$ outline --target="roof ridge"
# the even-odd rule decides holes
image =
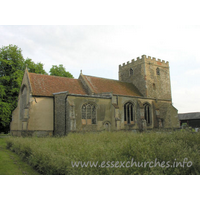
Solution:
[[[27,72],[30,74],[40,75],[52,77],[61,78],[65,78],[69,79],[78,80],[78,79],[66,77],[58,76],[46,74],[39,74],[31,72]]]
[[[99,77],[95,76],[87,75],[82,74],[82,75],[91,77],[104,79],[116,81],[121,82],[127,83],[128,82],[121,81],[114,79],[107,78]]]

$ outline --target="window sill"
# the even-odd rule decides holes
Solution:
[[[97,126],[97,124],[82,124],[82,126]]]
[[[124,120],[124,125],[135,125],[135,122],[133,121],[132,120],[129,124],[125,121]]]

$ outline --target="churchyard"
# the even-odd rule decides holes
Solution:
[[[26,163],[39,173],[42,174],[80,175],[85,174],[109,175],[122,174],[132,175],[147,174],[178,174],[200,174],[200,132],[195,133],[189,130],[180,130],[176,131],[152,131],[140,133],[141,132],[110,132],[88,133],[71,133],[65,137],[13,137],[1,138],[1,147],[3,143],[8,148],[0,151],[1,155],[7,151],[8,151],[22,160],[19,161]],[[34,170],[32,174],[36,174]],[[17,174],[19,172],[12,172]]]

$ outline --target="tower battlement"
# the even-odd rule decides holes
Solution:
[[[170,73],[169,72],[169,62],[161,59],[144,55],[142,55],[142,56],[122,64],[123,65],[119,65],[119,80],[122,81],[132,83],[136,86],[144,97],[160,99],[171,99]]]
[[[131,65],[132,66],[144,63],[144,62],[151,65],[157,65],[163,67],[161,66],[165,67],[169,67],[169,62],[164,60],[158,59],[160,58],[156,59],[157,58],[149,56],[147,57],[146,55],[142,55],[140,59],[140,57],[137,57],[136,61],[135,59],[132,59],[130,63],[130,61],[127,61],[127,63],[123,63],[122,65],[119,65],[119,69],[120,68]]]

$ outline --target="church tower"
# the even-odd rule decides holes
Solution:
[[[168,61],[166,62],[163,60],[152,58],[150,56],[146,57],[146,55],[142,55],[142,58],[138,57],[137,60],[132,60],[131,62],[123,63],[123,65],[119,65],[119,81],[127,82],[132,83],[137,87],[144,97],[151,98],[153,98],[163,100],[171,100],[171,89],[170,80],[169,63]]]

